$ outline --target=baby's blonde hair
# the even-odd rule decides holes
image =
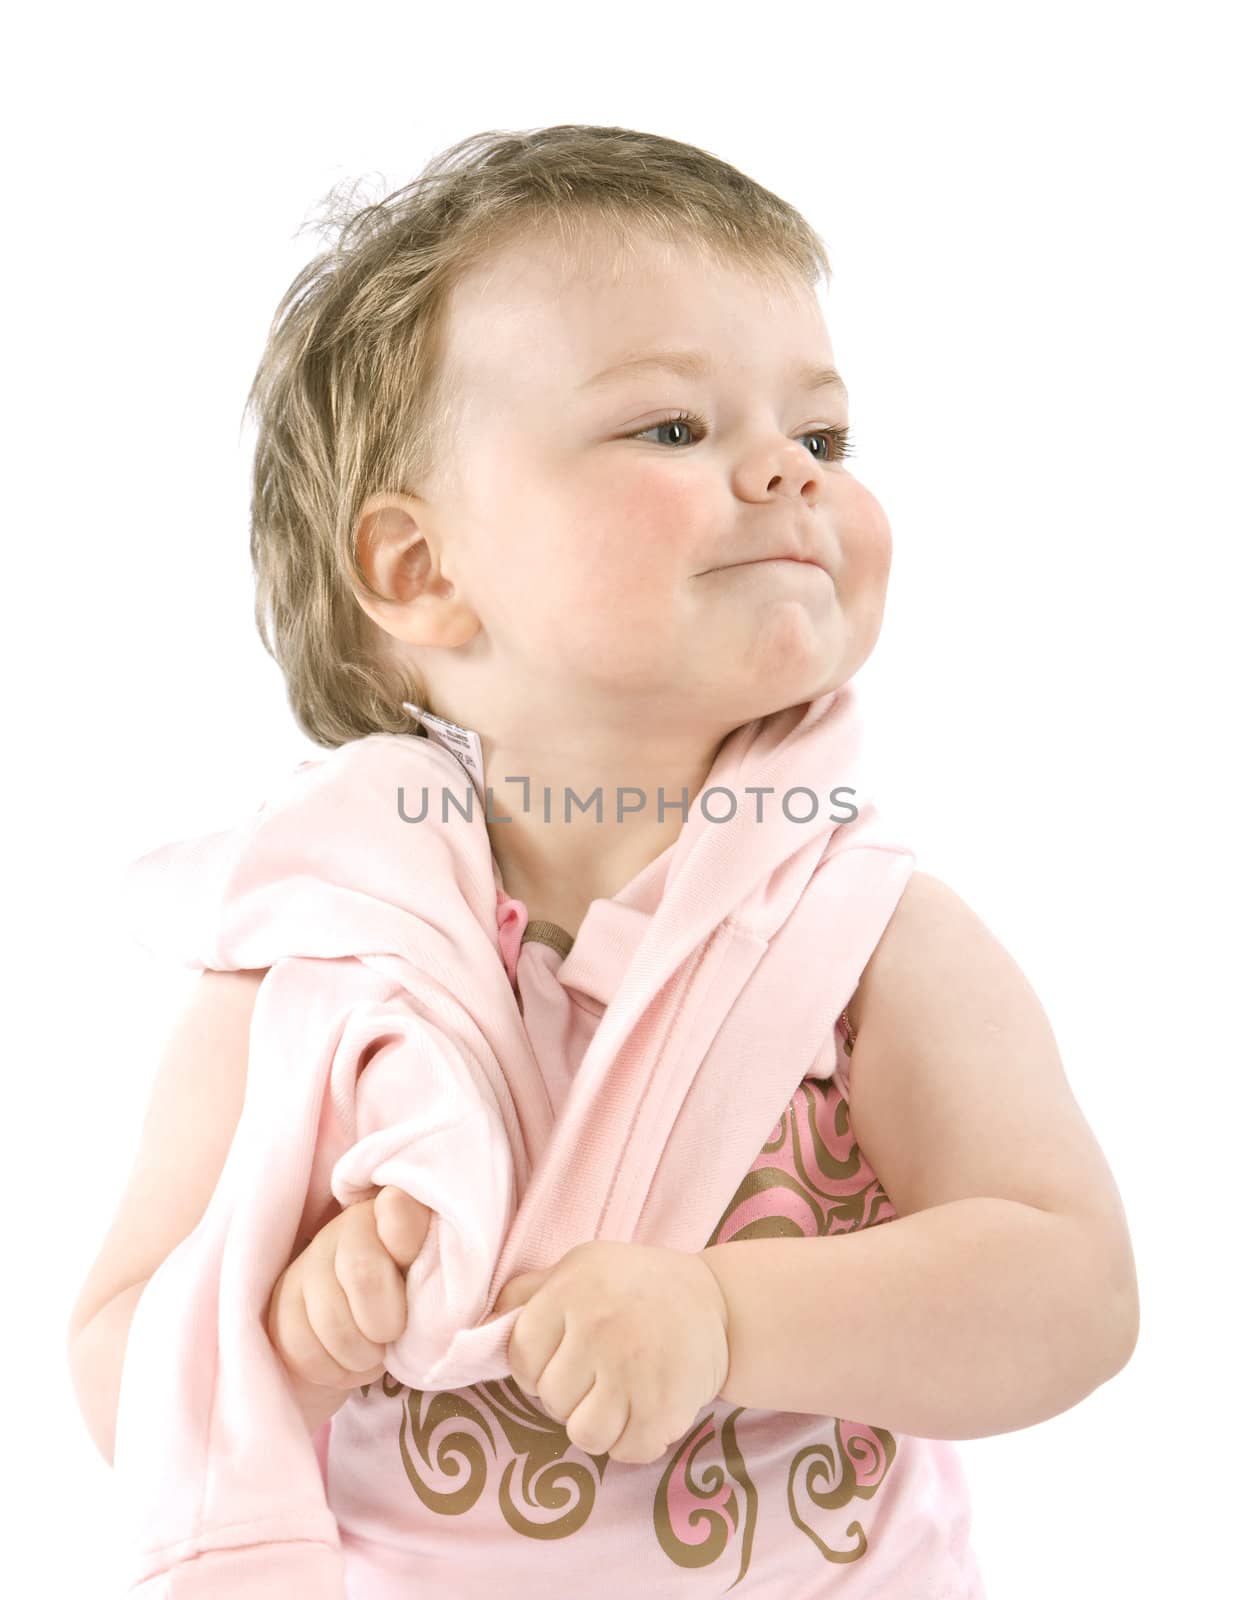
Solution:
[[[256,583],[255,621],[265,648],[282,670],[295,720],[312,741],[331,748],[375,732],[414,732],[401,701],[431,706],[419,674],[399,661],[354,597],[358,591],[379,597],[362,569],[355,539],[363,503],[375,492],[415,493],[435,479],[441,444],[452,435],[457,398],[443,365],[448,296],[468,269],[522,238],[552,226],[570,258],[605,226],[618,243],[617,272],[632,239],[642,234],[707,251],[718,261],[814,287],[832,276],[823,242],[794,208],[722,160],[696,147],[655,134],[608,126],[560,125],[531,131],[489,131],[468,137],[434,157],[414,181],[360,210],[335,187],[326,199],[318,231],[337,231],[330,248],[301,268],[277,307],[245,407],[259,426],[252,471],[250,548]]]

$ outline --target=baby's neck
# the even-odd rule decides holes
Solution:
[[[615,841],[609,829],[596,830],[604,845],[597,854],[582,862],[580,870],[548,854],[546,859],[523,860],[515,847],[520,824],[514,832],[502,826],[492,836],[492,846],[505,893],[525,904],[529,919],[552,922],[574,939],[592,901],[614,897],[677,839],[682,821],[677,812],[662,833],[655,829],[640,837],[634,830],[629,837],[630,849],[613,854],[608,846]],[[535,832],[543,826],[539,821],[531,825]],[[548,829],[539,842],[547,844]]]

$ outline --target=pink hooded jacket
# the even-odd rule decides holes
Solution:
[[[653,897],[617,964],[618,980],[566,1085],[554,1094],[517,1001],[518,904],[504,894],[478,800],[454,754],[433,738],[374,734],[300,766],[243,826],[151,851],[128,869],[130,926],[149,949],[195,969],[268,968],[253,1011],[245,1105],[206,1215],[150,1279],[134,1315],[122,1377],[113,1465],[137,1548],[129,1599],[386,1600],[415,1591],[452,1597],[639,1593],[627,1526],[607,1521],[574,1570],[565,1547],[505,1582],[494,1557],[473,1576],[468,1522],[453,1566],[422,1572],[420,1557],[349,1561],[330,1496],[330,1445],[343,1421],[341,1505],[368,1506],[367,1444],[345,1412],[310,1439],[264,1327],[269,1295],[306,1223],[392,1183],[432,1208],[429,1237],[407,1276],[408,1327],[386,1350],[387,1376],[420,1396],[510,1380],[507,1346],[519,1310],[489,1318],[497,1293],[516,1274],[552,1265],[579,1241],[600,1237],[696,1251],[704,1247],[803,1082],[825,1076],[836,1024],[913,871],[913,853],[889,838],[861,791],[857,695],[852,685],[740,728],[726,739],[675,843],[642,877]],[[951,1445],[905,1440],[913,1451],[886,1506],[893,1547],[868,1574],[846,1554],[819,1557],[819,1583],[802,1588],[779,1557],[758,1561],[740,1594],[969,1600],[983,1594],[962,1539],[970,1514]],[[726,1593],[722,1568],[700,1589],[678,1561],[669,1591],[648,1580],[646,1594]],[[923,1526],[943,1529],[931,1544],[905,1533],[906,1493],[923,1500]],[[569,960],[570,971],[598,908],[627,908],[628,894],[592,905]]]

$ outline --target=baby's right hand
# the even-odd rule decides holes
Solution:
[[[401,1336],[407,1323],[406,1273],[426,1240],[431,1210],[395,1186],[386,1186],[373,1196],[348,1206],[326,1224],[285,1270],[274,1287],[269,1304],[266,1332],[298,1388],[339,1391],[345,1401],[348,1390],[379,1379],[385,1370],[384,1347]]]

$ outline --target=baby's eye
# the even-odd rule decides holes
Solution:
[[[850,430],[846,428],[831,428],[811,431],[801,436],[824,439],[828,453],[815,459],[827,462],[839,462],[851,453],[853,448]],[[684,411],[627,437],[632,438],[644,438],[661,430],[682,427],[691,427],[700,435],[704,435],[708,426],[706,420],[698,414]]]

